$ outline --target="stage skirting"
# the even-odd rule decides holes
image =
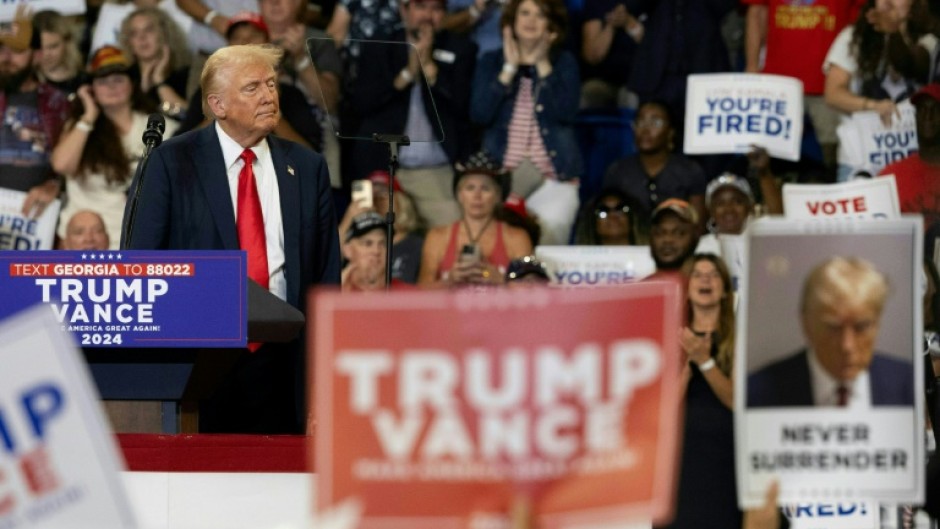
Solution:
[[[181,435],[118,434],[117,438],[124,453],[128,471],[122,475],[141,529],[296,529],[307,527],[314,489],[313,475],[306,472],[306,438],[302,436]]]

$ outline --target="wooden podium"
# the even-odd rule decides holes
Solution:
[[[230,370],[242,349],[142,348],[85,348],[83,352],[116,432],[139,433],[198,433],[199,402],[213,394],[220,382]],[[282,343],[294,340],[304,325],[304,317],[301,312],[249,279],[248,284],[248,342]]]

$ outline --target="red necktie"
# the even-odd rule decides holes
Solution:
[[[836,388],[837,396],[837,405],[841,407],[846,406],[848,402],[849,390],[847,386],[841,384]]]
[[[247,260],[248,276],[262,286],[267,289],[269,285],[269,277],[263,216],[252,165],[255,155],[251,149],[245,149],[240,157],[245,163],[239,174],[237,201],[237,220],[236,224],[240,248],[247,251]]]
[[[252,165],[255,155],[251,149],[245,149],[240,157],[245,163],[239,174],[237,201],[237,220],[236,225],[240,248],[247,251],[247,260],[248,276],[267,290],[269,283],[269,277],[263,216]],[[262,344],[258,342],[250,342],[247,348],[254,353]]]

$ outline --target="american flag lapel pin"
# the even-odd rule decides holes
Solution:
[[[292,166],[288,165],[287,168],[287,170],[290,175],[294,175],[295,173],[294,169]]]

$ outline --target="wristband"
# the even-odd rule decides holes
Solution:
[[[513,64],[509,63],[504,63],[501,71],[510,75],[514,75],[517,71],[517,66]]]
[[[468,12],[472,18],[473,20],[477,20],[481,16],[481,12],[480,11],[476,6],[475,4],[471,4],[468,8]]]
[[[714,358],[709,358],[708,360],[698,365],[700,372],[704,373],[705,372],[713,369],[716,365]]]
[[[644,30],[643,23],[638,22],[630,27],[626,28],[625,32],[633,39],[638,42],[642,38]]]
[[[308,57],[304,56],[302,59],[295,64],[295,69],[298,73],[302,71],[311,65],[311,61]]]
[[[210,10],[204,17],[203,20],[203,24],[207,26],[211,26],[213,20],[218,14],[218,12],[214,10]]]
[[[92,132],[94,129],[94,125],[87,122],[83,120],[78,120],[75,124],[74,128],[88,133]]]
[[[414,80],[414,76],[409,72],[407,68],[403,68],[399,73],[399,75],[405,83],[410,83]]]

